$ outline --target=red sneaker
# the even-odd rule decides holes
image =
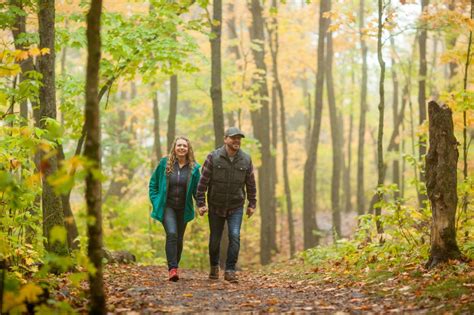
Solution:
[[[169,270],[169,281],[171,281],[175,282],[179,280],[178,271],[178,269],[176,268],[171,268],[173,269]]]

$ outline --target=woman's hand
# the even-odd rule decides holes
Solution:
[[[203,216],[208,210],[207,206],[202,206],[204,207],[201,207],[198,209],[200,216]]]

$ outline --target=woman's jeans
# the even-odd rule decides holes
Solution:
[[[178,209],[178,210],[168,207],[166,207],[164,212],[163,225],[166,232],[166,243],[165,247],[168,265],[168,270],[171,270],[173,268],[177,268],[180,261],[183,248],[183,239],[186,227],[186,223],[184,221],[184,209]]]
[[[221,217],[211,211],[209,213],[210,239],[209,244],[210,266],[219,266],[219,256],[220,244],[224,226],[226,219],[228,226],[228,233],[229,243],[225,271],[235,271],[235,268],[238,258],[240,246],[240,232],[243,215],[243,208],[240,208],[226,217]]]

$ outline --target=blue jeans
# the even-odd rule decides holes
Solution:
[[[186,223],[184,221],[184,209],[178,210],[168,207],[166,207],[164,212],[163,225],[166,232],[166,243],[165,247],[168,265],[168,270],[171,270],[173,268],[177,268],[180,261],[183,248],[183,239],[186,227]]]
[[[209,223],[210,231],[209,250],[210,262],[211,266],[219,266],[220,243],[225,222],[227,221],[228,227],[228,233],[229,243],[225,271],[235,271],[235,268],[238,258],[240,246],[240,232],[243,215],[243,208],[240,208],[226,217],[221,217],[210,211],[209,214]]]

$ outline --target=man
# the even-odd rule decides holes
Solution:
[[[223,146],[210,153],[203,165],[201,177],[197,189],[197,203],[201,217],[209,210],[209,215],[210,238],[209,242],[210,270],[209,279],[219,279],[219,253],[222,234],[225,222],[227,221],[229,241],[224,279],[233,283],[238,283],[235,267],[238,259],[240,244],[240,232],[246,194],[248,201],[246,212],[247,216],[251,217],[255,211],[256,203],[256,185],[251,157],[240,149],[241,139],[246,136],[236,127],[232,127],[225,131]],[[205,194],[207,190],[208,209],[206,205]]]

